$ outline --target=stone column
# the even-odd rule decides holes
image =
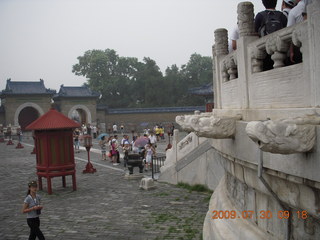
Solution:
[[[240,96],[241,106],[242,109],[248,109],[249,107],[248,84],[248,80],[250,76],[251,72],[251,62],[250,53],[248,49],[248,44],[258,39],[258,37],[254,30],[254,5],[250,2],[242,2],[238,4],[237,10],[238,18],[237,16],[240,37],[237,41],[237,55],[238,77],[238,81],[239,86],[238,91],[238,95]]]
[[[237,8],[238,18],[238,24],[240,37],[251,36],[257,35],[256,34],[254,30],[254,7],[252,3],[250,2],[242,2],[240,3],[239,3]]]
[[[228,33],[226,29],[222,28],[218,29],[216,29],[214,33],[215,41],[215,54],[216,56],[227,55],[228,53]]]
[[[221,28],[216,30],[215,30],[214,34],[215,42],[213,53],[215,61],[216,77],[214,87],[214,100],[215,108],[221,109],[221,86],[222,80],[223,70],[221,67],[221,60],[224,56],[228,54],[228,33],[226,29]]]
[[[304,51],[303,61],[306,66],[309,66],[310,75],[311,89],[312,93],[311,94],[311,105],[314,107],[320,107],[320,83],[319,79],[320,73],[320,54],[319,56],[320,48],[319,42],[320,36],[320,24],[319,26],[320,18],[320,0],[313,0],[312,3],[307,6],[308,28],[309,53],[307,57]],[[308,65],[307,58],[310,61]]]

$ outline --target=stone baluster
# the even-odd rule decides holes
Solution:
[[[286,64],[284,64],[284,60],[286,59],[287,53],[289,49],[290,45],[289,43],[282,40],[281,40],[280,36],[275,36],[277,37],[271,37],[267,39],[266,44],[266,50],[269,55],[271,55],[271,59],[275,62],[274,63],[273,67],[276,68],[282,67]]]
[[[240,3],[239,3],[237,8],[238,20],[239,31],[240,37],[251,36],[257,35],[256,34],[254,30],[254,7],[252,3],[250,2],[242,2]]]
[[[263,61],[267,55],[266,52],[260,49],[256,48],[255,47],[252,51],[251,55],[252,57],[252,71],[253,73],[262,72],[263,70]]]
[[[305,51],[306,53],[305,48],[304,50],[306,44],[304,44],[302,43],[304,36],[306,36],[308,34],[307,29],[305,26],[301,26],[301,25],[297,27],[296,27],[292,33],[292,41],[294,45],[300,48],[300,52],[303,54]]]
[[[235,57],[234,59],[233,57],[229,59],[227,66],[228,66],[228,70],[227,72],[229,75],[229,80],[232,80],[237,78],[238,74],[238,72]]]
[[[223,60],[221,70],[222,82],[226,82],[229,81],[229,77],[227,64],[225,60],[224,62]]]

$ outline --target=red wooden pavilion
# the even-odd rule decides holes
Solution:
[[[62,181],[63,187],[66,187],[66,181],[65,177],[68,175],[72,175],[73,190],[76,190],[76,175],[73,142],[73,129],[81,126],[79,124],[52,108],[46,113],[30,124],[25,128],[28,130],[34,130],[34,134],[36,154],[37,172],[39,184],[39,189],[42,190],[42,177],[47,178],[47,184],[48,194],[52,194],[51,178],[55,177],[62,176]]]

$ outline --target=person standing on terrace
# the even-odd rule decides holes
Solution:
[[[257,14],[254,21],[255,26],[255,30],[259,35],[261,37],[272,33],[285,27],[286,27],[287,23],[287,17],[281,12],[276,10],[277,0],[262,0],[262,2],[266,9],[265,11],[262,11]],[[270,55],[266,55],[268,56],[264,59],[263,65],[263,69],[264,71],[271,70],[273,67],[273,60],[272,60]]]
[[[261,37],[270,34],[287,26],[287,19],[285,15],[281,12],[276,10],[277,0],[262,0],[263,5],[265,6],[266,10],[260,12],[256,15],[255,20],[255,30],[259,35]]]
[[[289,13],[291,10],[295,5],[294,1],[292,0],[283,0],[282,7],[281,6],[283,14],[288,18]]]

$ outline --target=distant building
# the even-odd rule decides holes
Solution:
[[[99,98],[100,94],[94,91],[91,91],[88,87],[84,86],[76,87],[67,87],[62,84],[58,93],[58,94],[54,95],[53,99],[57,109],[62,113],[72,119],[76,120],[81,124],[92,123],[96,123],[96,119],[97,99]]]
[[[48,111],[52,105],[60,112],[71,119],[75,120],[81,124],[86,124],[97,125],[101,131],[107,131],[110,125],[115,122],[124,125],[126,130],[131,131],[141,131],[143,127],[149,125],[151,128],[156,123],[168,125],[174,122],[176,115],[192,113],[196,110],[205,111],[204,106],[186,107],[141,108],[121,109],[110,109],[105,105],[97,105],[100,94],[91,90],[86,86],[67,86],[61,85],[58,93],[54,90],[46,88],[42,79],[39,81],[12,81],[8,78],[5,90],[0,92],[1,105],[0,110],[0,124],[6,125],[10,124],[16,126],[20,125],[22,130],[33,121]],[[140,126],[142,122],[145,126]]]
[[[190,88],[188,89],[188,93],[192,95],[200,96],[204,97],[206,104],[206,112],[212,112],[212,110],[214,107],[214,100],[213,102],[214,97],[213,86],[213,82],[210,83],[206,84],[205,84],[199,87]]]
[[[1,91],[0,95],[2,107],[0,113],[3,124],[12,124],[16,126],[20,125],[23,129],[29,124],[42,115],[50,108],[51,104],[51,100],[56,91],[52,90],[46,88],[42,79],[37,82],[13,81],[9,78],[7,81],[5,90]]]

